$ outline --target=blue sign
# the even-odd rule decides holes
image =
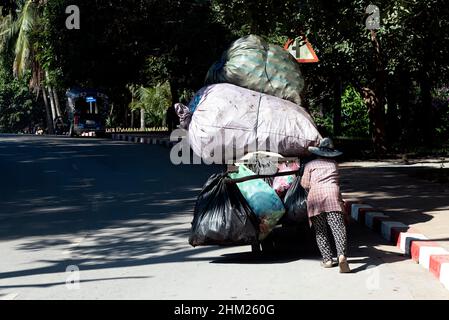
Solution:
[[[86,97],[86,102],[90,102],[88,103],[92,102],[96,102],[96,98],[92,97],[88,96],[90,97]]]

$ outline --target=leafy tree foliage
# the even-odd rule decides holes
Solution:
[[[133,97],[132,101],[129,106],[131,110],[143,110],[145,115],[145,125],[148,126],[158,127],[166,125],[166,113],[168,108],[172,106],[172,97],[169,83],[167,81],[163,83],[157,83],[154,87],[134,86],[128,86]]]
[[[305,34],[312,44],[320,59],[319,63],[301,65],[306,84],[303,96],[304,106],[309,110],[319,124],[329,128],[334,135],[366,135],[368,130],[379,152],[399,144],[404,145],[439,143],[447,132],[447,88],[449,79],[449,8],[444,0],[378,0],[374,3],[380,8],[380,30],[367,30],[365,23],[368,0],[285,0],[280,2],[272,0],[164,0],[77,0],[81,15],[81,27],[78,31],[65,28],[65,8],[73,3],[68,0],[2,0],[0,4],[3,16],[1,25],[17,20],[25,3],[39,10],[31,29],[26,32],[31,60],[16,59],[16,65],[25,71],[32,70],[36,62],[48,75],[43,82],[61,93],[71,86],[95,87],[109,93],[114,106],[114,116],[122,127],[129,123],[129,104],[132,98],[127,86],[132,83],[137,88],[155,89],[169,86],[172,101],[188,101],[190,95],[202,86],[207,70],[233,40],[250,33],[255,33],[280,46],[289,38]],[[166,123],[172,123],[169,112]],[[155,103],[157,111],[162,104]]]
[[[38,127],[43,129],[45,126],[45,110],[36,101],[29,89],[27,81],[29,79],[29,75],[19,79],[14,78],[10,69],[4,67],[4,63],[0,62],[0,132],[4,133],[13,132],[33,133]]]

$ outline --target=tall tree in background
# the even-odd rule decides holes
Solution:
[[[16,78],[20,78],[24,76],[27,70],[31,70],[31,76],[29,86],[35,92],[38,97],[41,91],[42,93],[47,115],[47,125],[51,133],[53,130],[53,120],[57,117],[61,115],[58,98],[52,86],[48,84],[49,80],[48,70],[44,71],[38,57],[38,44],[32,36],[39,28],[42,11],[46,1],[42,0],[22,0],[15,3],[16,7],[12,9],[3,20],[0,31],[2,44],[2,52],[12,51],[14,54],[13,73]],[[47,96],[49,97],[50,107],[48,103]],[[48,85],[45,85],[44,77]]]
[[[148,88],[168,80],[174,102],[181,98],[188,99],[185,93],[198,90],[203,84],[204,77],[209,67],[234,40],[250,33],[257,33],[272,43],[282,45],[290,37],[305,33],[319,56],[320,63],[301,65],[307,86],[303,94],[304,102],[319,123],[326,126],[335,135],[348,135],[348,124],[346,108],[342,103],[342,93],[346,104],[352,101],[348,95],[358,90],[356,99],[359,113],[363,106],[359,104],[359,93],[365,98],[366,115],[370,116],[370,131],[377,152],[385,151],[385,145],[423,143],[433,141],[438,112],[432,102],[434,91],[449,83],[449,35],[445,30],[449,29],[449,9],[444,0],[378,0],[375,4],[380,8],[381,24],[379,31],[372,32],[365,27],[365,9],[371,1],[361,0],[318,1],[314,0],[287,0],[280,2],[272,0],[188,0],[184,1],[172,0],[77,0],[81,13],[81,30],[68,30],[65,26],[65,8],[73,2],[66,0],[4,0],[0,3],[4,17],[1,22],[3,33],[3,48],[9,46],[14,57],[14,71],[19,75],[22,69],[32,73],[32,87],[45,89],[48,108],[54,116],[58,114],[58,93],[72,86],[95,87],[110,94],[119,123],[126,125],[130,95],[125,85],[131,83]],[[162,65],[163,69],[152,68],[148,62],[153,57]]]

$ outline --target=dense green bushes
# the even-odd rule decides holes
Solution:
[[[19,80],[13,78],[10,70],[5,70],[0,63],[0,133],[22,132],[24,133],[33,132],[37,127],[44,128],[45,126],[45,109],[37,103],[34,95],[29,91],[27,81],[28,77]]]

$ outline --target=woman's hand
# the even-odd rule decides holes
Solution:
[[[269,232],[269,228],[266,218],[262,218],[260,223],[259,225],[259,229],[260,233],[267,233]]]

